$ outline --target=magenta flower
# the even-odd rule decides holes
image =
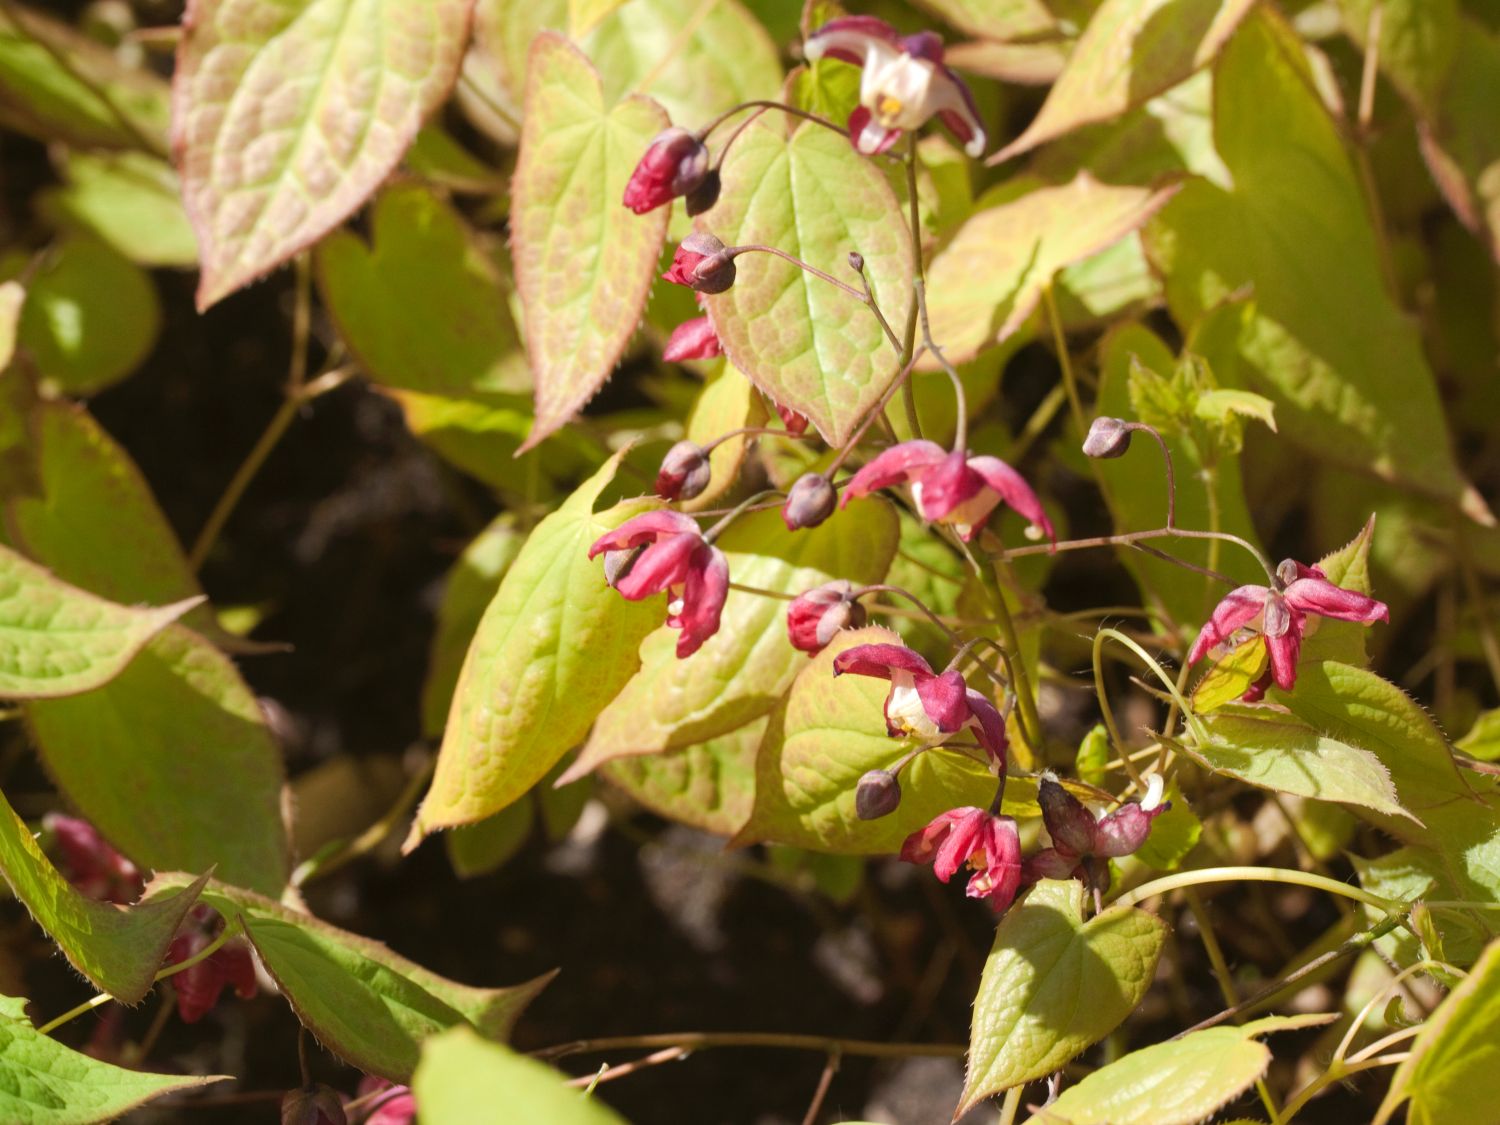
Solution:
[[[774,403],[776,411],[781,420],[787,432],[792,435],[801,435],[806,431],[810,420],[804,415],[785,405]]]
[[[900,854],[901,860],[912,863],[933,862],[935,875],[945,884],[965,864],[974,870],[966,889],[967,897],[986,899],[998,915],[1011,905],[1021,884],[1021,850],[1015,821],[1007,816],[994,815],[978,808],[966,807],[945,812],[903,842]]]
[[[915,439],[892,446],[867,463],[849,481],[840,504],[902,482],[910,482],[914,502],[925,521],[951,523],[966,542],[973,539],[995,509],[1003,500],[1055,543],[1054,531],[1034,491],[1012,467],[993,456],[967,456],[960,451],[948,452],[935,442]]]
[[[672,332],[663,351],[663,360],[679,363],[695,359],[710,359],[723,354],[722,344],[706,314],[680,323]]]
[[[884,705],[887,730],[892,737],[911,735],[935,745],[965,727],[973,728],[978,740],[1001,771],[1005,769],[1005,753],[1008,743],[1003,720],[993,702],[977,690],[969,689],[956,669],[936,674],[919,654],[901,645],[879,643],[854,646],[835,656],[834,676],[850,673],[888,679],[892,685]]]
[[[843,629],[863,627],[867,617],[865,609],[854,598],[852,584],[846,580],[838,580],[808,590],[794,599],[788,608],[787,621],[789,640],[794,647],[811,655],[820,651]]]
[[[203,960],[171,977],[176,994],[179,1016],[185,1024],[195,1023],[215,1007],[224,988],[231,985],[241,999],[253,998],[257,993],[257,983],[252,954],[244,939],[234,938]],[[195,955],[211,944],[223,927],[223,921],[210,907],[201,904],[193,907],[169,946],[166,957],[166,964],[174,965]]]
[[[1297,664],[1309,614],[1368,625],[1389,619],[1387,605],[1371,597],[1333,585],[1321,570],[1287,558],[1276,569],[1276,589],[1248,584],[1232,591],[1218,604],[1197,638],[1188,656],[1189,664],[1197,662],[1213,648],[1230,645],[1239,629],[1253,627],[1263,636],[1269,656],[1269,670],[1242,698],[1251,702],[1259,699],[1272,681],[1283,691],[1290,691],[1295,684]]]
[[[709,152],[698,137],[682,128],[672,127],[665,130],[654,139],[634,170],[624,192],[623,204],[637,214],[643,214],[692,192],[702,184],[709,171]]]
[[[1029,884],[1041,878],[1064,879],[1076,878],[1103,894],[1109,879],[1107,860],[1135,853],[1147,839],[1154,819],[1171,807],[1161,803],[1163,784],[1160,774],[1151,775],[1147,793],[1139,803],[1130,801],[1098,819],[1049,773],[1043,773],[1039,787],[1039,802],[1052,845],[1024,861],[1022,881]]]
[[[49,837],[59,870],[78,891],[90,899],[124,905],[134,902],[144,890],[144,880],[138,868],[109,844],[91,823],[58,813],[48,813],[42,820],[43,832]]]
[[[596,541],[588,552],[590,560],[605,551],[628,551],[645,547],[614,581],[615,588],[628,600],[637,601],[666,591],[669,597],[667,624],[682,631],[675,650],[679,659],[690,655],[718,630],[729,583],[728,563],[722,552],[704,539],[696,522],[682,513],[662,510],[637,515]]]
[[[385,1095],[371,1102],[377,1107],[365,1120],[365,1125],[409,1125],[416,1120],[417,1106],[413,1095],[408,1087],[395,1084],[385,1079],[367,1075],[358,1084],[357,1093],[360,1098],[375,1094]]]
[[[889,149],[904,131],[917,128],[936,115],[954,135],[970,157],[978,157],[984,150],[987,138],[967,85],[943,63],[943,40],[930,30],[904,37],[883,20],[868,16],[851,16],[832,20],[818,29],[804,43],[804,55],[810,63],[826,55],[862,67],[860,103],[848,120],[850,135],[857,150],[869,156]]]

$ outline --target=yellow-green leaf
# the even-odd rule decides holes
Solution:
[[[596,1097],[569,1087],[565,1075],[537,1061],[494,1044],[487,1043],[467,1030],[456,1029],[425,1042],[412,1086],[424,1118],[450,1125],[491,1125],[499,1106],[510,1120],[555,1125],[625,1125],[624,1121]]]

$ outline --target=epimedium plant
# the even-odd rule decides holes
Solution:
[[[1480,1121],[1494,1101],[1500,883],[1496,716],[1500,645],[1485,602],[1500,546],[1480,484],[1493,483],[1496,159],[1486,97],[1500,74],[1500,30],[1485,5],[1140,0],[840,9],[676,0],[190,0],[172,28],[136,28],[129,5],[92,7],[80,25],[0,2],[0,124],[46,142],[60,181],[36,201],[52,240],[12,255],[0,295],[0,697],[55,793],[33,827],[11,792],[0,818],[0,873],[95,995],[41,1023],[18,996],[0,1010],[0,1116],[34,1122],[108,1121],[151,1099],[206,1114],[225,1075],[177,1075],[150,1056],[167,1019],[197,1026],[222,1005],[285,999],[301,1084],[269,1092],[289,1122],[489,1120],[620,1121],[596,1086],[708,1047],[784,1046],[828,1058],[803,1120],[820,1122],[844,1057],[964,1056],[962,1089],[924,1114],[958,1118],[993,1098],[1001,1121],[1193,1123],[1227,1112],[1309,1122],[1341,1095],[1382,1121]],[[522,848],[537,815],[562,836],[579,814],[568,792],[622,820],[642,810],[799,862],[884,856],[964,887],[993,944],[961,989],[973,1002],[968,1045],[839,1037],[818,1030],[661,1032],[511,1048],[511,1030],[551,975],[497,989],[452,981],[311,910],[319,882],[406,833],[404,855],[440,832],[458,876],[489,875]],[[225,553],[249,486],[303,413],[359,382],[400,412],[409,431],[501,508],[450,574],[419,709],[431,752],[368,825],[304,846],[274,722],[249,685],[273,649],[208,600],[197,572]],[[139,367],[162,328],[149,269],[196,267],[200,312],[289,263],[292,354],[283,402],[184,550],[131,457],[83,403]],[[1327,916],[1256,980],[1236,975],[1207,897],[1259,892],[1302,895]],[[170,988],[139,1042],[69,1046],[79,1016],[146,996]],[[1092,554],[1124,606],[1066,589],[1067,570]],[[312,1044],[352,1067],[342,1091],[317,1080]],[[1470,729],[1457,745],[1402,686],[1428,683],[1439,720]],[[579,1081],[546,1064],[585,1053],[609,1060]],[[1200,989],[1163,968],[1202,944]]]

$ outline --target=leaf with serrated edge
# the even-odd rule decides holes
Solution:
[[[625,1125],[624,1121],[597,1098],[570,1087],[566,1076],[538,1061],[483,1040],[460,1028],[426,1041],[411,1087],[426,1119],[450,1125],[491,1125],[500,1106],[506,1119],[516,1122],[544,1122],[548,1125]]]
[[[423,1039],[449,1028],[466,1024],[489,1038],[505,1038],[523,1008],[543,989],[553,973],[509,988],[485,989],[458,984],[397,955],[383,944],[345,931],[247,890],[211,881],[201,897],[227,918],[238,918],[261,959],[300,1019],[327,1046],[359,1069],[399,1083],[409,1080]],[[174,873],[161,879],[168,883],[186,879]]]
[[[732,836],[744,826],[753,808],[756,754],[769,719],[763,716],[732,732],[699,744],[654,754],[625,757],[608,762],[602,772],[610,782],[653,811],[684,824],[724,836]]]
[[[1135,1051],[1087,1076],[1040,1112],[1036,1120],[1043,1125],[1196,1125],[1250,1086],[1268,1067],[1272,1053],[1253,1036],[1323,1024],[1337,1018],[1331,1014],[1285,1017],[1268,1017],[1237,1027],[1214,1027]]]
[[[0,1120],[27,1125],[91,1125],[96,1122],[113,1121],[144,1103],[168,1094],[199,1089],[210,1084],[232,1080],[230,1076],[187,1076],[151,1073],[119,1067],[79,1052],[36,1030],[25,1015],[26,999],[17,997],[0,997]]]
[[[87,692],[102,686],[122,673],[149,640],[200,600],[196,598],[155,609],[128,607],[111,603],[66,583],[4,546],[0,546],[0,699],[51,699]]]
[[[1188,751],[1215,772],[1227,774],[1263,788],[1294,795],[1363,806],[1390,815],[1418,819],[1401,806],[1388,772],[1373,753],[1327,736],[1297,720],[1278,716],[1250,717],[1221,713],[1203,717],[1211,742],[1194,745]]]
[[[975,999],[965,1088],[955,1118],[991,1095],[1054,1072],[1123,1022],[1148,990],[1168,929],[1156,915],[1135,908],[1111,909],[1084,921],[1082,882],[1043,880],[1000,921]]]
[[[45,856],[31,832],[0,793],[0,872],[18,900],[56,943],[73,966],[93,984],[126,1004],[136,1003],[147,994],[179,924],[197,898],[206,877],[176,892],[156,893],[152,887],[138,904],[126,907],[89,899],[74,889]]]
[[[1095,11],[1037,116],[1022,134],[988,160],[997,164],[1083,125],[1115,118],[1179,83],[1212,60],[1253,4],[1253,0],[1106,0]]]
[[[720,200],[697,223],[729,245],[769,245],[854,285],[858,280],[846,264],[850,251],[860,252],[874,296],[888,322],[899,331],[911,304],[912,258],[900,204],[878,166],[856,153],[846,138],[809,122],[787,135],[762,117],[742,133],[723,162]],[[707,298],[707,310],[730,361],[776,401],[805,414],[832,445],[842,444],[895,377],[898,357],[870,310],[858,299],[772,255],[754,252],[737,258],[737,282],[725,293]]]
[[[791,646],[787,633],[785,601],[731,590],[718,632],[685,660],[675,656],[677,631],[664,625],[641,646],[641,670],[600,715],[580,757],[564,777],[575,778],[614,758],[680,748],[723,735],[769,712],[807,663],[807,655]],[[756,513],[734,522],[716,542],[726,555],[734,582],[794,596],[841,576],[860,586],[881,583],[896,551],[900,527],[891,505],[880,502],[837,513],[819,527],[788,532],[777,509]]]
[[[733,847],[766,841],[840,854],[872,855],[896,853],[905,838],[943,812],[959,806],[987,806],[995,793],[995,777],[967,751],[936,749],[919,754],[901,773],[903,799],[894,813],[874,821],[859,820],[853,804],[859,777],[870,769],[888,769],[912,749],[910,741],[887,735],[882,706],[890,684],[877,678],[854,675],[833,678],[832,661],[839,652],[862,643],[902,643],[894,632],[876,625],[841,633],[819,654],[809,661],[773,711],[756,760],[755,803],[749,821],[731,843]],[[1003,812],[1013,816],[1039,816],[1034,779],[1013,777],[1008,781]],[[1097,800],[1097,791],[1084,790],[1079,795]]]
[[[44,765],[72,804],[139,866],[159,870],[203,871],[216,864],[219,876],[270,894],[280,894],[288,880],[289,848],[281,807],[284,779],[281,756],[253,693],[228,658],[197,634],[175,623],[156,636],[117,679],[94,691],[64,699],[35,700],[25,704],[25,717]]]
[[[262,0],[189,0],[173,80],[173,146],[183,184],[184,201],[199,239],[202,274],[196,300],[201,310],[272,269],[324,235],[357,208],[397,164],[426,116],[442,102],[458,74],[474,0],[309,0],[296,4],[267,4]]]
[[[621,204],[627,180],[655,135],[669,124],[665,113],[650,99],[633,95],[606,111],[598,73],[579,50],[554,32],[538,35],[529,55],[525,121],[512,189],[511,238],[517,285],[524,309],[525,340],[535,379],[535,424],[522,449],[529,449],[568,421],[603,385],[634,332],[644,308],[667,228],[671,208],[658,208],[644,215],[634,215]]]
[[[592,505],[613,478],[623,454],[616,454],[560,507],[533,530],[482,619],[461,671],[431,788],[421,806],[406,845],[408,851],[433,830],[479,821],[513,802],[539,781],[587,732],[597,713],[613,699],[639,666],[639,643],[662,621],[662,598],[629,603],[606,584],[601,560],[586,558],[592,542],[630,517],[648,509],[652,501],[632,501],[595,516]]]
[[[1180,190],[1180,182],[1165,182],[1153,187],[1111,185],[1099,182],[1084,171],[1067,184],[1043,186],[975,212],[934,259],[928,271],[928,298],[933,338],[939,341],[952,362],[964,361],[1014,333],[1034,311],[1056,272],[1103,250],[1144,224]]]

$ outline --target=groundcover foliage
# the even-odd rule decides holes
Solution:
[[[947,1121],[1134,1123],[1494,1120],[1500,1070],[1500,534],[1490,504],[1500,480],[1500,7],[1486,0],[891,0],[849,11],[833,0],[125,0],[0,4],[0,871],[14,898],[0,940],[0,1119],[37,1125],[118,1119],[317,1122]]]

